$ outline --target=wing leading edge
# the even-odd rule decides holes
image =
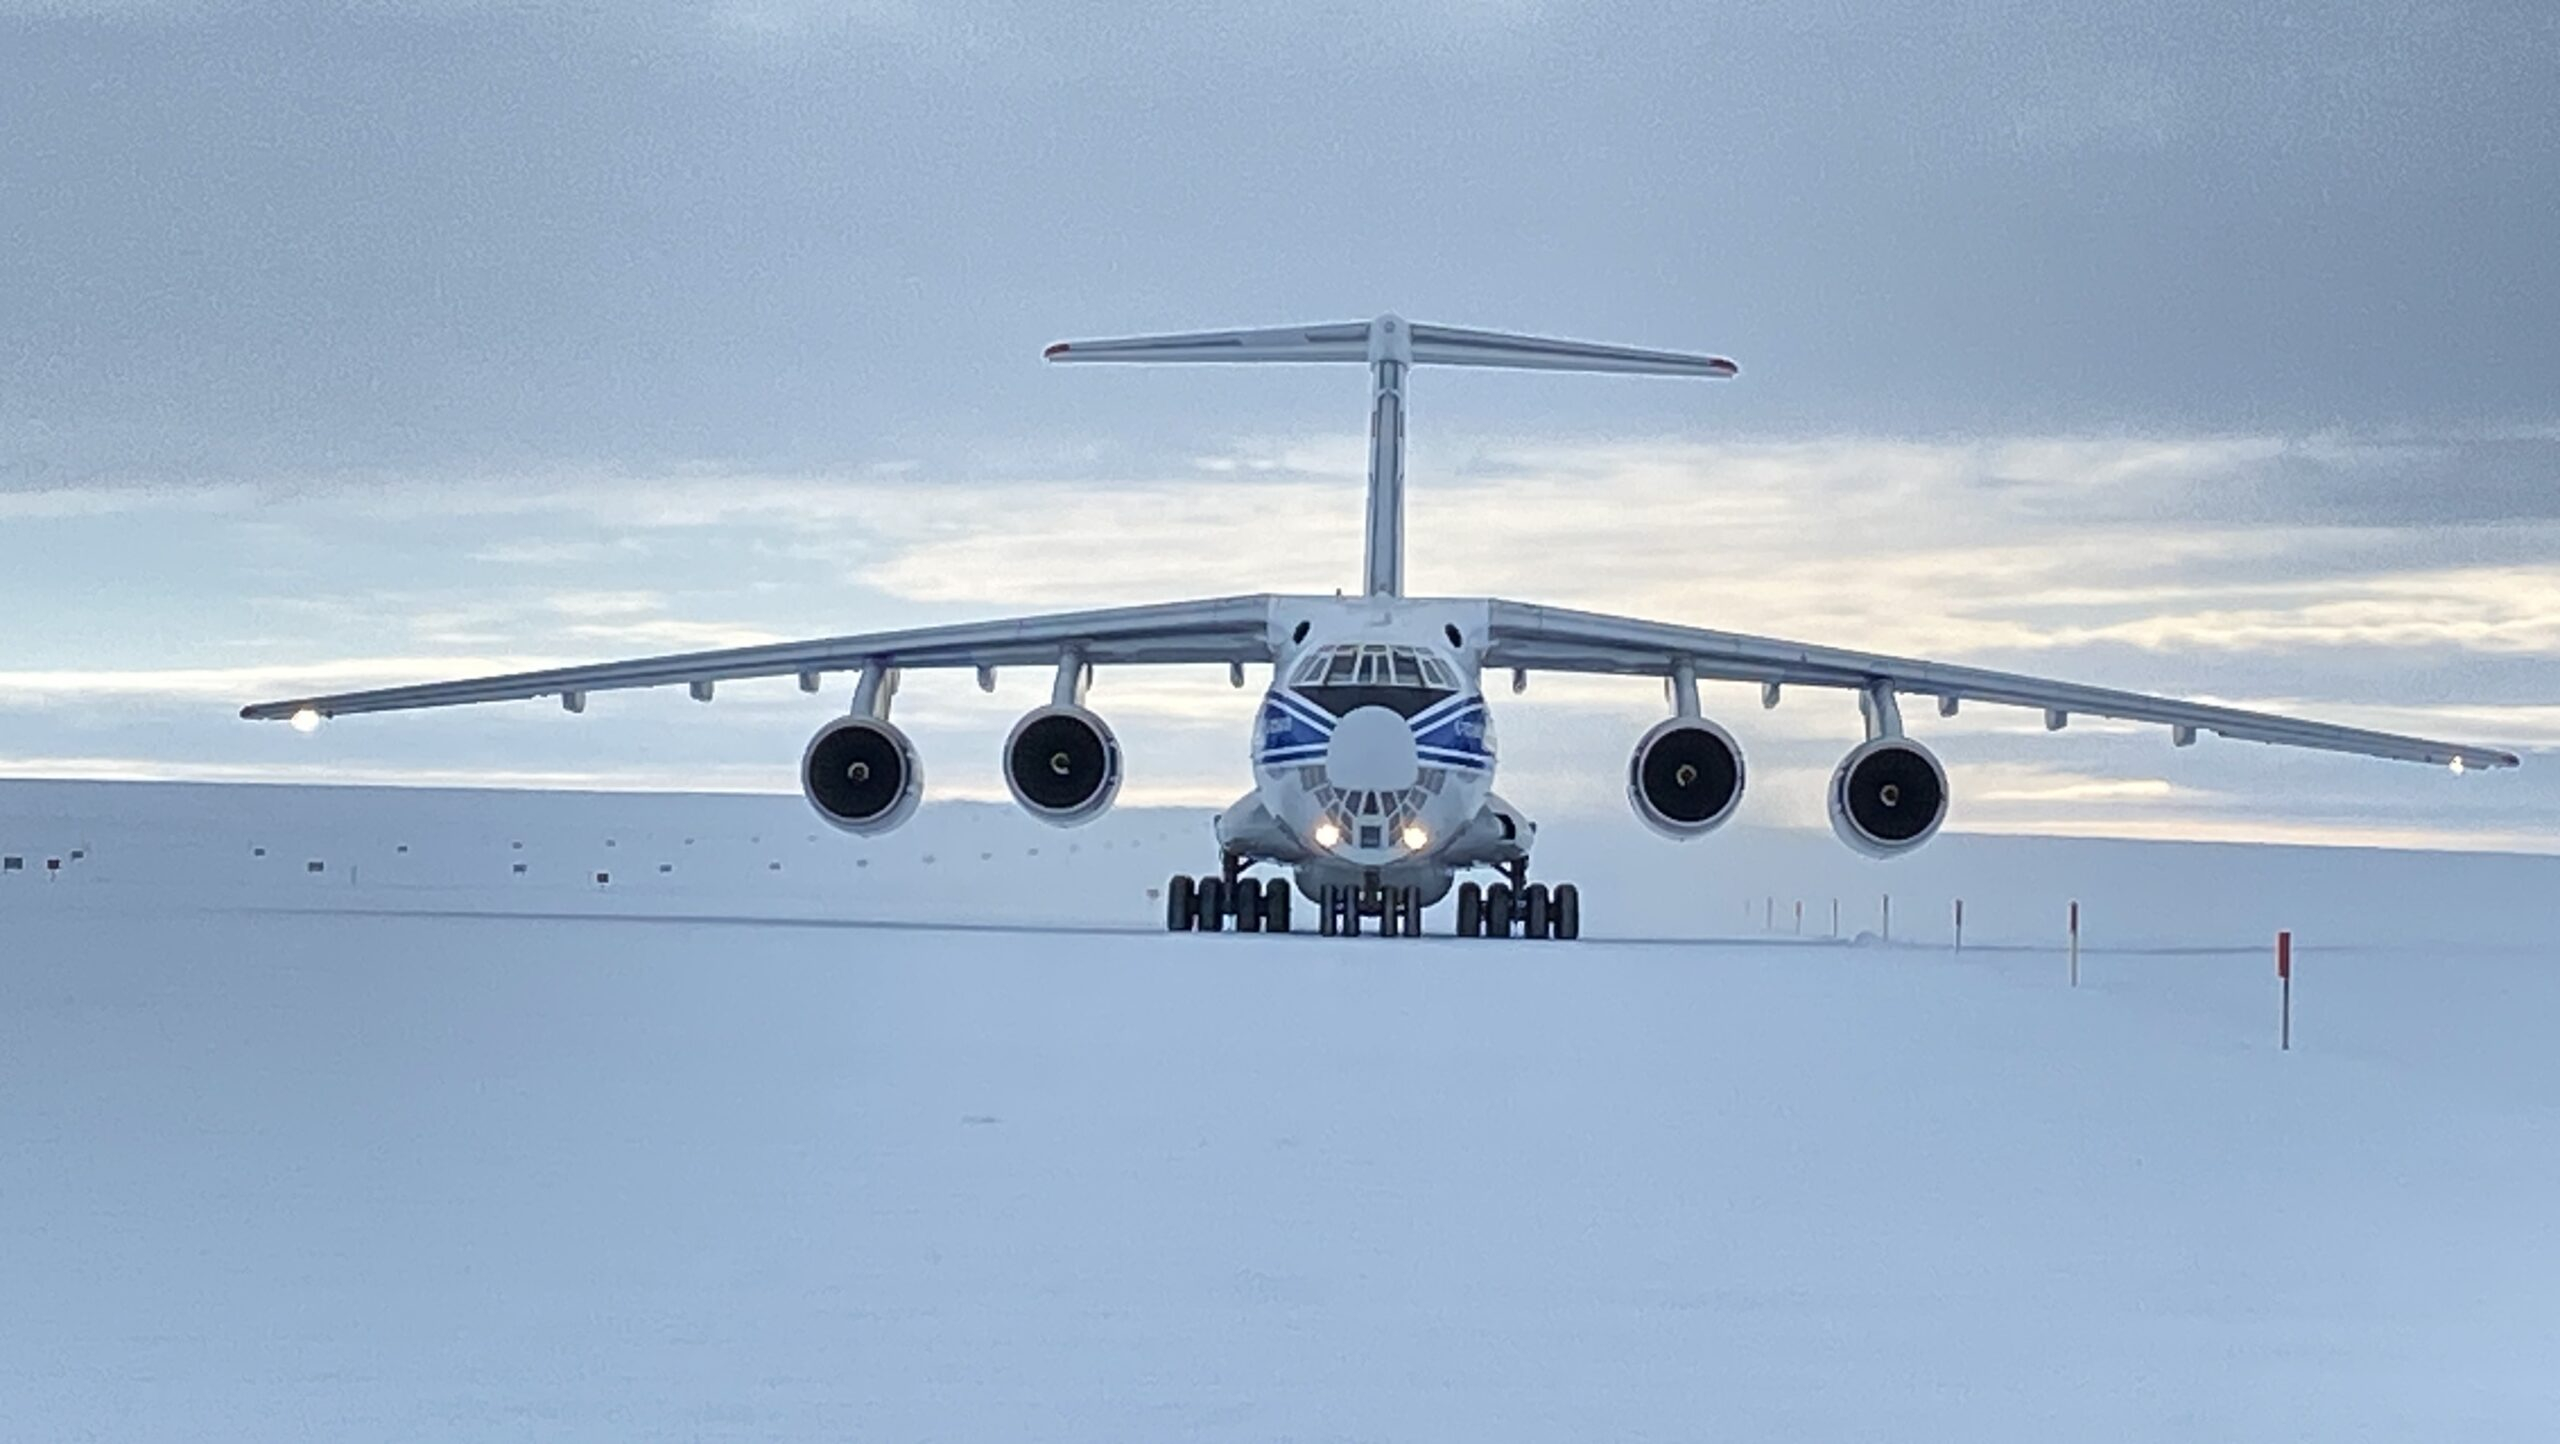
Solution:
[[[1055,614],[717,650],[258,703],[241,710],[247,720],[275,720],[409,710],[555,696],[578,708],[587,693],[686,684],[702,695],[717,682],[794,675],[811,691],[824,674],[879,666],[898,670],[1058,663],[1070,650],[1093,665],[1259,662],[1271,658],[1269,596],[1252,596]]]
[[[1884,683],[1900,694],[1938,697],[1945,708],[1969,700],[2044,710],[2052,727],[2075,714],[2166,725],[2181,746],[2205,731],[2225,738],[2466,768],[2516,768],[2521,759],[2502,749],[2407,736],[1978,668],[1908,659],[1558,608],[1494,600],[1490,605],[1485,664],[1494,667],[1606,674],[1666,676],[1684,662],[1701,678],[1853,689]]]

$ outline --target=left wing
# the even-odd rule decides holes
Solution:
[[[1057,663],[1071,650],[1089,665],[1267,661],[1272,655],[1270,597],[1256,596],[1075,612],[746,647],[259,703],[241,710],[248,720],[276,720],[417,709],[556,696],[571,710],[582,710],[589,692],[685,684],[706,701],[714,683],[795,674],[805,691],[816,691],[823,674],[879,667],[893,669],[984,667]]]
[[[1494,600],[1490,605],[1484,664],[1489,667],[1666,677],[1685,662],[1699,678],[1864,690],[1882,683],[1897,693],[1938,697],[1945,712],[1964,700],[2043,709],[2049,729],[2077,714],[2167,725],[2179,746],[2191,743],[2200,731],[2241,740],[2467,768],[2515,768],[2520,758],[2501,749],[2420,738],[1964,666],[1943,664],[1570,610]]]

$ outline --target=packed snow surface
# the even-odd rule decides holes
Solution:
[[[1199,815],[1132,812],[1059,833],[993,809],[929,808],[910,831],[860,844],[822,832],[794,800],[0,785],[0,1009],[0,1438],[562,1440],[2549,1439],[2560,1436],[2560,1080],[2553,860],[1947,838],[1905,868],[1835,860],[1818,839],[1737,835],[1677,848],[1617,827],[1549,837],[1603,937],[1577,944],[1164,936],[1145,890],[1208,861]],[[2270,927],[2299,931],[2294,1051],[2278,1052]],[[2089,915],[2080,987],[2068,986],[2060,920],[2072,895]],[[1830,943],[1833,895],[1851,933],[1876,933],[1891,889],[1895,942]],[[1967,949],[1949,947],[1954,896],[1969,898]]]

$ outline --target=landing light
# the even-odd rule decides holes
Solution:
[[[1319,846],[1330,849],[1340,844],[1344,835],[1340,826],[1328,819],[1317,824],[1313,831],[1314,839]]]
[[[1428,832],[1418,824],[1409,824],[1402,829],[1400,835],[1401,841],[1408,850],[1417,852],[1426,847],[1430,840]]]
[[[2466,769],[2466,765],[2462,757],[2456,756],[2450,761],[2450,771],[2456,775],[2462,775]]]
[[[298,732],[307,734],[317,731],[323,719],[321,714],[313,709],[305,708],[297,711],[290,717],[290,726]]]

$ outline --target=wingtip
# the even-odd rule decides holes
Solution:
[[[1716,357],[1710,359],[1709,369],[1712,375],[1720,379],[1731,379],[1738,376],[1739,372],[1738,364],[1729,358]]]
[[[1047,360],[1054,360],[1069,351],[1070,343],[1062,341],[1048,345],[1042,352],[1042,359]]]

